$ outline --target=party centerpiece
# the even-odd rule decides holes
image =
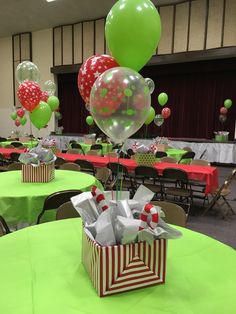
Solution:
[[[54,139],[49,139],[45,138],[47,139],[43,139],[41,143],[43,148],[50,150],[55,154],[59,152],[60,151],[58,147],[57,146],[56,140]]]
[[[140,142],[135,142],[133,146],[132,144],[132,149],[135,154],[134,157],[135,160],[138,165],[153,166],[156,162],[156,160],[154,152],[152,149],[152,147],[148,147],[144,145],[139,143]]]
[[[168,148],[169,141],[168,138],[162,137],[156,137],[154,140],[154,144],[152,144],[153,146],[154,153],[158,152],[156,151],[161,151],[165,152]]]
[[[228,137],[229,133],[230,132],[224,131],[224,125],[227,120],[227,115],[229,112],[230,107],[231,109],[232,104],[233,104],[231,99],[225,99],[224,102],[224,107],[223,105],[220,109],[219,122],[221,123],[221,127],[222,131],[216,131],[214,132],[215,136],[215,140],[219,142],[221,142],[228,141]]]
[[[48,182],[54,179],[55,175],[55,167],[54,163],[56,159],[56,157],[53,153],[51,149],[46,149],[42,147],[42,142],[38,146],[25,153],[22,153],[19,157],[19,161],[22,162],[22,182]]]
[[[124,192],[120,200],[114,199],[115,193],[107,191],[102,193],[95,185],[90,192],[86,192],[71,198],[71,200],[75,208],[79,213],[83,221],[84,227],[82,245],[82,261],[87,272],[99,296],[105,296],[138,288],[164,283],[166,274],[166,261],[167,239],[179,238],[181,233],[165,223],[162,219],[164,215],[160,207],[149,203],[155,194],[144,186],[140,186],[132,200],[129,199],[128,192]]]

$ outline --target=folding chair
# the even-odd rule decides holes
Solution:
[[[92,163],[86,160],[82,160],[78,159],[73,162],[79,165],[82,172],[85,172],[90,174],[95,175],[95,169]]]
[[[224,182],[221,187],[211,194],[213,198],[212,199],[208,206],[202,214],[203,216],[216,205],[218,206],[219,210],[222,214],[222,218],[226,218],[227,215],[228,217],[230,210],[232,214],[236,214],[227,200],[226,198],[230,193],[231,192],[229,188],[229,187],[232,182],[236,177],[236,168],[235,168]],[[227,206],[227,210],[225,211],[223,210],[223,206],[225,205]],[[221,198],[223,202],[221,204],[220,202]]]
[[[71,201],[69,201],[58,207],[56,214],[56,220],[59,220],[73,218],[79,218],[80,216],[79,214],[74,207]]]
[[[77,164],[72,162],[68,162],[66,163],[62,163],[64,164],[60,165],[59,169],[63,170],[76,171],[80,171],[80,166]]]
[[[1,215],[0,218],[0,236],[2,236],[10,233],[10,230],[5,220]]]
[[[182,156],[178,163],[182,163],[184,159],[185,160],[189,160],[189,164],[193,158],[194,160],[195,154],[196,153],[192,151],[188,151],[183,155]]]
[[[184,227],[186,227],[186,223],[188,215],[182,207],[174,203],[163,201],[151,201],[151,204],[161,207],[164,213],[165,213],[165,217],[163,219],[165,222],[179,226]]]
[[[39,215],[37,219],[37,224],[39,224],[42,217],[45,212],[45,211],[58,209],[61,205],[69,201],[70,201],[71,197],[75,196],[81,193],[83,193],[79,190],[66,190],[62,191],[59,191],[52,194],[47,197],[44,202],[43,208]]]

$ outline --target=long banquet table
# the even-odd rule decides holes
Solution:
[[[215,190],[218,186],[218,170],[216,167],[206,166],[193,165],[177,164],[157,162],[154,167],[158,170],[160,176],[165,168],[178,168],[183,170],[188,173],[188,178],[192,180],[198,180],[206,183],[206,187],[205,192],[207,194]],[[133,172],[136,167],[138,166],[135,160],[130,159],[114,158],[108,157],[92,156],[86,155],[86,156],[78,154],[73,154],[59,153],[58,156],[63,158],[68,161],[73,162],[77,159],[85,160],[89,161],[96,167],[106,167],[109,162],[118,162],[127,167],[128,171]]]
[[[21,230],[0,238],[0,250],[1,254],[0,265],[1,290],[0,297],[0,308],[2,314],[94,314],[118,314],[122,313],[137,314],[145,313],[154,314],[218,314],[223,313],[234,314],[236,310],[235,286],[236,278],[236,252],[231,248],[211,238],[184,228],[177,227],[183,234],[183,238],[168,241],[166,284],[131,291],[102,298],[98,297],[87,274],[81,261],[81,237],[82,231],[80,218],[75,218],[42,224]]]

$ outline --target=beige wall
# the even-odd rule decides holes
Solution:
[[[9,136],[13,130],[18,130],[22,132],[30,132],[30,127],[29,118],[27,117],[28,121],[26,125],[16,128],[13,121],[11,120],[9,116],[12,111],[14,107],[13,90],[13,76],[12,53],[12,41],[11,37],[0,39],[0,67],[1,71],[0,80],[0,93],[1,97],[0,106],[0,136]],[[43,83],[48,80],[54,80],[53,76],[50,72],[50,68],[52,67],[52,32],[51,28],[46,30],[38,31],[32,33],[32,49],[33,61],[38,67],[40,71],[41,75],[41,80],[40,85],[43,86]],[[54,130],[54,113],[47,129],[43,129],[39,131],[32,126],[33,134],[38,137],[45,136]]]

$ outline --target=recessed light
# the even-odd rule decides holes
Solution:
[[[57,0],[45,0],[48,2],[52,2]]]

